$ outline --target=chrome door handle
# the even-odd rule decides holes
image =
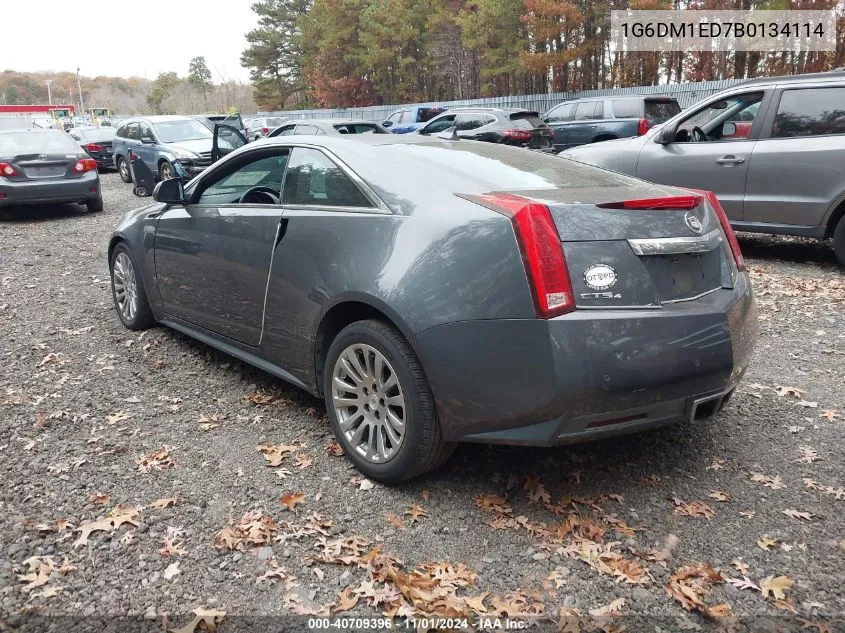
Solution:
[[[732,155],[728,155],[723,157],[716,160],[718,164],[726,165],[737,164],[741,164],[745,162],[745,158],[738,158]]]

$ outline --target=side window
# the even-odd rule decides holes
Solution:
[[[593,101],[579,103],[576,108],[574,118],[576,120],[587,120],[596,118],[595,114],[597,109],[601,112],[601,102]]]
[[[281,192],[283,178],[290,153],[289,149],[285,148],[270,156],[264,155],[239,166],[233,171],[224,172],[219,179],[205,188],[197,200],[197,204],[219,205],[237,203],[246,191],[257,186],[267,187],[276,192]]]
[[[121,125],[117,130],[115,134],[115,136],[120,137],[126,137],[126,125]]]
[[[604,117],[604,101],[597,101],[595,107],[593,118],[600,119]]]
[[[456,115],[452,114],[453,115],[445,115],[431,122],[424,127],[422,131],[425,134],[430,134],[442,132],[453,126],[455,121]]]
[[[316,135],[320,133],[317,127],[312,125],[305,125],[301,124],[296,126],[294,133],[298,135]]]
[[[155,139],[155,137],[150,126],[144,123],[139,123],[139,139]]]
[[[320,151],[307,148],[294,148],[285,180],[282,200],[283,204],[300,205],[312,205],[346,207],[364,207],[369,208],[373,206],[351,179],[339,167]]]
[[[562,104],[550,111],[547,116],[546,121],[549,123],[563,122],[571,119],[574,109],[574,104]]]
[[[473,130],[479,128],[495,121],[496,120],[494,116],[478,113],[465,113],[458,115],[456,123],[456,128],[460,131],[464,131]]]
[[[699,128],[707,137],[706,141],[725,141],[744,140],[748,135],[759,108],[760,103],[764,96],[763,92],[750,93],[732,96],[712,102],[695,112],[680,123],[675,138],[675,142],[688,142],[695,141],[693,132],[694,128]],[[726,122],[731,122],[732,130],[725,134]]]
[[[632,99],[615,99],[611,101],[614,118],[641,118],[643,109],[642,106],[642,100],[638,98]]]
[[[845,134],[845,87],[834,87],[832,88],[814,88],[785,90],[782,94],[773,127],[772,137],[781,138]]]
[[[401,120],[402,114],[401,110],[392,114],[387,120],[392,122],[393,124],[397,123]]]
[[[294,126],[290,126],[283,129],[276,135],[280,136],[284,135],[285,136],[294,134]]]
[[[140,136],[139,125],[138,123],[132,123],[127,125],[126,130],[126,138],[134,140],[140,140]]]

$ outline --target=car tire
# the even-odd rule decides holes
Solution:
[[[333,340],[328,353],[323,377],[325,402],[333,431],[347,456],[360,471],[371,479],[388,484],[401,482],[436,468],[450,457],[456,445],[444,440],[432,393],[419,361],[405,338],[394,328],[379,320],[363,320],[345,327]],[[396,437],[400,432],[391,420],[397,420],[401,410],[402,428],[400,441],[394,444],[388,426]],[[388,451],[370,457],[371,449],[379,450],[389,444]],[[378,355],[382,356],[381,376],[376,377]],[[401,403],[401,407],[385,404],[385,399]],[[354,386],[355,390],[346,390],[338,384]],[[335,406],[336,394],[344,404]],[[352,405],[353,398],[340,398],[344,395],[356,394]],[[357,365],[350,361],[352,355],[358,361]],[[365,356],[370,360],[360,365]]]
[[[86,204],[86,207],[89,212],[102,212],[104,207],[102,195],[99,196],[99,197],[93,200],[89,200]]]
[[[165,160],[160,163],[159,168],[159,177],[160,181],[171,179],[175,177],[175,171],[171,163]]]
[[[137,273],[137,265],[128,247],[125,242],[119,242],[113,251],[109,260],[112,292],[115,308],[121,321],[128,330],[142,330],[150,328],[156,323],[142,282]]]
[[[840,265],[845,266],[845,215],[838,220],[838,222],[833,237],[833,243],[834,251]]]
[[[116,159],[116,167],[121,179],[125,183],[132,183],[132,179],[131,170],[128,162],[122,157],[118,156]]]

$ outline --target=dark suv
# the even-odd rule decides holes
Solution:
[[[682,111],[675,98],[663,96],[634,96],[587,98],[563,103],[553,108],[544,115],[543,119],[554,131],[554,148],[556,152],[580,145],[620,138],[642,136],[652,127],[663,122]]]
[[[459,137],[463,139],[482,141],[523,147],[551,152],[552,130],[540,118],[537,112],[520,109],[482,108],[454,108],[434,118],[418,131],[419,134],[428,135],[444,132],[454,127]]]

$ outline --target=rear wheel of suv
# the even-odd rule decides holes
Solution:
[[[834,233],[833,240],[834,252],[841,266],[845,266],[845,216],[843,216],[838,222]]]
[[[123,182],[128,183],[132,183],[132,178],[131,173],[128,162],[123,157],[119,156],[116,159],[116,167],[121,178]]]
[[[444,440],[431,391],[420,364],[409,344],[399,332],[381,321],[363,320],[345,327],[335,338],[329,350],[324,371],[324,392],[325,402],[333,431],[349,459],[369,478],[386,483],[397,483],[434,469],[445,461],[453,452],[455,444]]]

